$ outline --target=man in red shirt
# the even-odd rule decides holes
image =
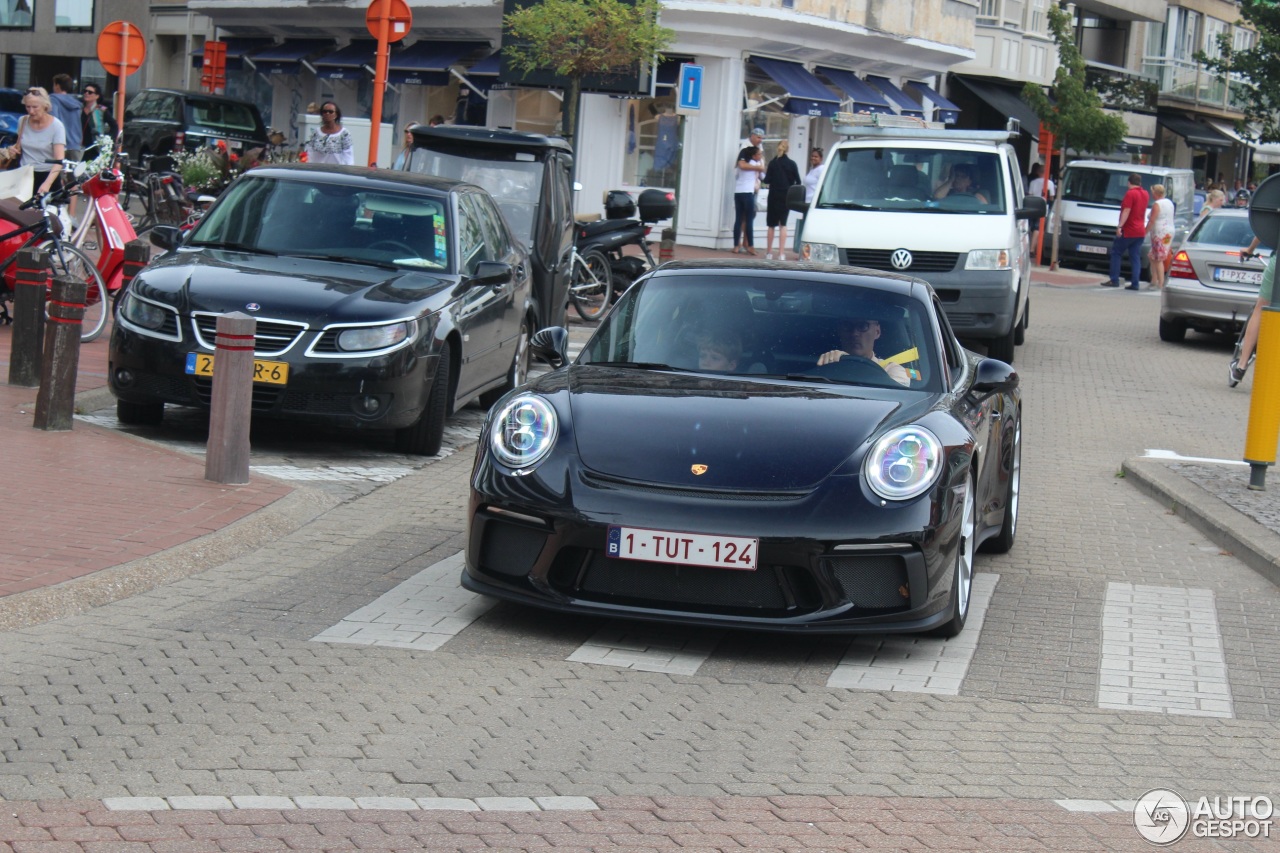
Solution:
[[[1146,215],[1149,204],[1149,195],[1141,184],[1141,177],[1133,172],[1128,179],[1129,187],[1122,200],[1118,225],[1110,252],[1110,277],[1100,284],[1107,287],[1118,287],[1122,257],[1126,252],[1129,256],[1131,271],[1131,284],[1127,289],[1136,291],[1140,289],[1141,261],[1141,251],[1146,229]]]

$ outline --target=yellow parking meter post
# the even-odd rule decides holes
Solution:
[[[1258,343],[1256,348],[1255,373],[1251,397],[1244,458],[1251,468],[1248,488],[1252,490],[1265,490],[1266,468],[1276,462],[1277,443],[1280,438],[1280,394],[1275,393],[1280,386],[1280,309],[1274,302],[1262,309]]]

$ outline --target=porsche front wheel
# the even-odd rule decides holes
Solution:
[[[950,619],[936,629],[936,634],[947,639],[961,634],[967,619],[972,589],[976,526],[975,495],[976,483],[971,475],[965,491],[960,529],[956,549],[956,555],[950,600]]]
[[[1004,519],[999,533],[983,543],[982,550],[991,553],[1006,553],[1012,548],[1015,539],[1019,504],[1021,445],[1021,420],[1019,412],[1014,423],[1012,445],[1009,460],[1005,467],[1007,479]]]

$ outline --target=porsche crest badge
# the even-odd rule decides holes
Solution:
[[[696,476],[700,476],[708,471],[708,466],[704,464],[693,464],[691,467],[691,472]]]

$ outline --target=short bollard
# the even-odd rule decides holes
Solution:
[[[256,320],[240,311],[217,318],[210,419],[205,479],[222,484],[248,484],[249,478],[250,430]]]
[[[40,388],[37,395],[33,427],[40,429],[58,431],[71,430],[73,421],[75,388],[79,357],[82,319],[84,315],[87,286],[86,281],[64,276],[55,276],[47,306],[48,316],[41,369]]]
[[[16,386],[33,387],[39,384],[45,323],[45,304],[48,297],[50,262],[47,251],[33,248],[19,249],[15,263],[15,288],[9,376],[8,383]]]
[[[151,257],[151,246],[146,240],[136,239],[126,243],[124,249],[124,259],[122,269],[122,280],[120,293],[122,294],[139,272],[149,261]]]

